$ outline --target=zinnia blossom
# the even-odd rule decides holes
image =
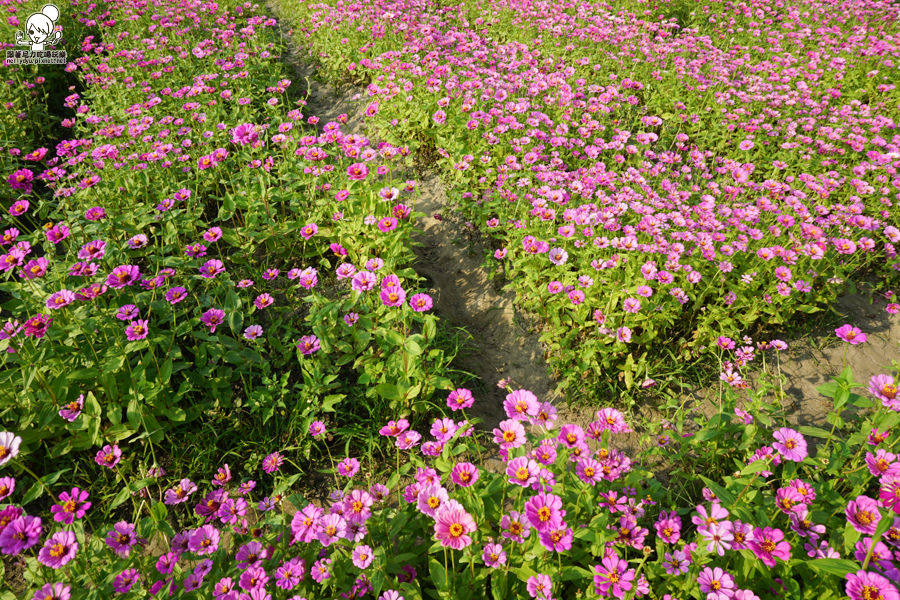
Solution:
[[[775,431],[773,435],[776,441],[772,445],[784,459],[796,462],[801,462],[808,456],[806,439],[798,432],[789,428],[784,427]]]
[[[121,459],[122,453],[117,444],[111,445],[107,444],[95,455],[95,462],[99,465],[109,468],[114,468]]]
[[[848,573],[846,576],[847,582],[845,586],[845,593],[853,600],[900,600],[900,593],[894,585],[886,578],[876,573],[870,573],[860,570],[855,573]]]
[[[474,520],[456,500],[448,500],[438,511],[435,516],[434,534],[442,546],[458,550],[468,547],[472,542],[471,533],[475,532],[477,528]]]
[[[835,334],[842,340],[852,345],[857,345],[867,341],[867,336],[860,329],[849,324],[846,324],[834,330]]]
[[[765,565],[769,567],[774,567],[776,563],[775,557],[785,561],[790,560],[790,544],[784,540],[784,534],[780,529],[767,527],[763,528],[758,527],[754,529],[753,540],[748,542],[748,546]]]
[[[615,553],[606,555],[599,565],[594,565],[595,574],[593,578],[594,587],[596,595],[610,596],[621,599],[633,586],[635,575],[634,569],[629,569],[627,561],[620,559]]]

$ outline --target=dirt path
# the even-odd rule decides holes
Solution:
[[[506,392],[497,387],[498,380],[508,379],[513,388],[533,391],[542,400],[555,401],[555,385],[549,376],[543,348],[536,333],[529,331],[514,308],[514,292],[500,290],[482,266],[486,247],[471,236],[465,240],[465,223],[459,215],[452,212],[443,183],[435,175],[429,175],[421,183],[421,194],[415,208],[426,214],[419,221],[421,229],[416,238],[422,245],[417,251],[416,271],[430,279],[437,314],[451,324],[465,329],[472,336],[458,358],[457,366],[476,375],[480,384],[474,391],[479,417],[485,419],[485,425],[492,427],[506,417],[502,407]]]

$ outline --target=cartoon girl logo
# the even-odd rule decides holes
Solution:
[[[62,37],[61,31],[55,31],[55,22],[59,19],[60,13],[56,5],[48,4],[42,7],[40,12],[31,14],[26,21],[25,32],[16,31],[16,45],[30,45],[33,52],[43,51],[46,45],[55,45]]]

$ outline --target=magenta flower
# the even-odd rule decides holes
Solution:
[[[67,289],[63,289],[51,295],[46,301],[46,306],[48,309],[55,310],[60,309],[72,303],[76,298],[74,293]]]
[[[354,181],[358,181],[362,180],[366,178],[368,174],[368,167],[363,163],[354,163],[348,166],[346,171],[348,178]]]
[[[339,474],[349,478],[353,477],[358,471],[360,467],[359,461],[355,458],[347,457],[338,464],[337,471]]]
[[[498,444],[501,449],[507,450],[520,447],[526,442],[524,427],[520,421],[512,419],[507,419],[499,423],[499,428],[494,428],[493,432],[494,436],[494,442]]]
[[[41,518],[23,514],[8,521],[0,532],[0,553],[14,556],[38,543],[42,530],[42,523]],[[7,520],[3,518],[0,522]]]
[[[474,398],[470,390],[463,388],[459,388],[452,391],[449,395],[447,400],[447,404],[449,408],[454,411],[471,407],[474,402]]]
[[[350,493],[344,500],[344,515],[348,522],[352,524],[359,524],[364,523],[371,515],[371,507],[374,503],[374,498],[366,490],[354,489]]]
[[[877,501],[865,495],[860,495],[856,499],[849,502],[846,507],[845,514],[848,522],[858,531],[863,534],[869,535],[873,535],[881,518]]]
[[[562,499],[558,496],[541,491],[536,495],[527,500],[525,504],[525,515],[532,527],[539,532],[545,531],[551,527],[556,523],[560,522],[566,513],[562,508]]]
[[[857,345],[866,342],[867,338],[866,334],[862,333],[860,329],[849,324],[846,324],[834,330],[835,334],[842,340],[852,345]]]
[[[776,441],[772,445],[784,459],[795,462],[801,462],[808,456],[806,439],[798,432],[789,428],[784,427],[775,431],[773,435]]]
[[[388,422],[388,424],[384,426],[379,430],[379,434],[386,437],[395,437],[405,431],[409,428],[409,422],[405,419],[401,419],[396,421],[392,420]]]
[[[117,444],[111,445],[106,444],[96,455],[95,462],[99,465],[112,469],[118,464],[123,454]]]
[[[538,600],[550,600],[552,588],[552,581],[549,575],[543,574],[537,574],[537,575],[529,577],[526,583],[526,590],[531,598]]]
[[[466,462],[455,464],[451,472],[451,480],[457,485],[464,487],[468,487],[474,484],[479,479],[479,470],[474,464]]]
[[[560,522],[555,525],[539,533],[539,538],[542,545],[547,551],[564,552],[572,548],[573,530],[566,526],[565,522]]]
[[[503,405],[508,418],[523,421],[528,421],[538,414],[541,405],[537,397],[529,390],[520,389],[507,394]]]
[[[360,545],[353,550],[352,557],[352,561],[355,566],[360,569],[365,569],[373,562],[373,550],[367,545]]]
[[[219,468],[215,476],[212,478],[211,483],[214,487],[224,487],[231,479],[230,468],[228,464],[223,465],[225,466]]]
[[[316,537],[322,545],[326,547],[338,540],[346,537],[347,529],[347,522],[344,517],[338,514],[332,513],[321,517],[318,521],[318,528]]]
[[[392,285],[383,288],[380,293],[380,297],[384,306],[393,307],[398,307],[403,305],[406,298],[406,294],[402,287],[398,285]]]
[[[845,587],[845,591],[851,600],[900,600],[900,593],[894,585],[888,579],[877,573],[870,573],[860,570],[855,573],[849,573],[845,576],[847,580]]]
[[[276,451],[265,457],[262,462],[262,467],[265,473],[273,473],[279,470],[284,461],[284,457],[280,453]]]
[[[192,532],[188,540],[188,549],[193,552],[199,555],[212,555],[218,548],[220,537],[220,532],[213,526],[208,524],[200,527]]]
[[[784,540],[784,534],[780,529],[767,527],[762,529],[758,527],[754,529],[753,540],[748,542],[748,546],[763,563],[769,567],[774,567],[776,563],[775,557],[785,561],[789,560],[790,556],[790,544]]]
[[[146,338],[149,332],[148,326],[148,322],[145,318],[144,320],[134,320],[129,323],[125,330],[126,338],[130,341],[138,341]]]
[[[254,301],[254,304],[257,309],[261,310],[273,304],[274,303],[274,299],[271,295],[267,293],[259,294]]]
[[[599,565],[594,565],[595,574],[593,578],[595,594],[603,596],[611,596],[615,598],[621,598],[632,589],[635,576],[635,569],[629,569],[627,561],[620,559],[615,553],[606,555]]]
[[[113,590],[121,594],[129,592],[136,582],[139,580],[140,576],[139,572],[135,568],[130,568],[123,571],[118,575],[115,578],[113,582]]]
[[[315,437],[324,434],[326,430],[324,423],[321,421],[313,421],[309,427],[309,433]]]
[[[491,543],[484,546],[482,558],[486,566],[490,568],[497,568],[505,564],[507,560],[507,555],[500,544],[495,543]]]
[[[900,515],[900,470],[892,472],[890,472],[882,477],[880,481],[881,486],[879,492],[879,498],[883,507],[890,509]]]
[[[42,564],[53,569],[57,569],[63,566],[72,560],[76,555],[79,545],[76,539],[75,533],[71,531],[58,531],[48,538],[38,554],[38,561]]]
[[[317,583],[321,583],[331,577],[331,573],[329,569],[332,562],[331,558],[324,558],[315,562],[310,571],[311,576]]]
[[[201,276],[208,279],[214,278],[217,275],[225,271],[224,265],[221,260],[215,259],[209,259],[199,270]]]
[[[297,344],[297,347],[303,355],[311,355],[320,349],[319,339],[314,335],[310,335],[301,337]]]
[[[223,323],[225,319],[225,313],[222,309],[212,308],[203,313],[200,321],[210,328],[210,333],[215,333],[217,326]]]
[[[34,595],[32,600],[70,600],[71,587],[63,583],[49,583],[42,586]]]
[[[898,387],[893,377],[885,374],[878,374],[871,377],[868,389],[868,391],[881,401],[884,407],[896,411],[900,411],[900,395],[898,395]]]
[[[115,524],[113,529],[108,532],[105,541],[109,547],[117,553],[121,557],[126,558],[129,556],[131,549],[137,542],[134,525],[125,521],[120,521]]]
[[[182,479],[176,487],[166,490],[164,497],[164,503],[168,505],[174,505],[182,503],[188,500],[191,495],[197,490],[197,485],[188,479]]]
[[[699,528],[698,531],[703,537],[705,542],[707,542],[707,551],[716,553],[720,556],[724,556],[724,551],[731,548],[734,537],[732,532],[730,523],[725,522],[723,523],[715,523],[705,527]]]
[[[183,287],[178,286],[171,288],[166,292],[165,297],[168,302],[173,305],[179,303],[187,297],[187,290]]]
[[[433,301],[430,295],[423,293],[417,293],[411,297],[409,303],[411,308],[416,312],[422,312],[430,310],[433,306]]]
[[[292,518],[291,525],[291,530],[292,536],[290,542],[292,545],[298,541],[308,543],[315,539],[319,528],[318,523],[325,511],[309,503],[305,508],[296,512]]]
[[[134,265],[119,265],[107,276],[106,284],[112,288],[121,288],[136,283],[140,278],[140,269]]]
[[[468,547],[472,542],[471,533],[475,532],[477,528],[474,520],[459,503],[453,500],[447,500],[440,508],[435,515],[434,533],[442,546],[458,550]]]
[[[719,567],[711,568],[706,566],[699,575],[698,582],[701,592],[707,594],[707,600],[728,600],[734,596],[735,588],[733,577]]]
[[[55,504],[50,508],[54,518],[54,521],[66,524],[72,524],[75,519],[81,519],[91,507],[92,503],[87,501],[89,493],[74,486],[70,491],[65,491],[59,494],[59,504]]]
[[[263,335],[263,329],[259,324],[254,324],[249,326],[244,330],[243,335],[244,338],[251,341],[255,340],[259,338]]]

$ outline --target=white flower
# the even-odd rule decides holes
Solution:
[[[0,465],[3,465],[13,458],[18,455],[20,446],[22,439],[11,432],[0,432]]]

